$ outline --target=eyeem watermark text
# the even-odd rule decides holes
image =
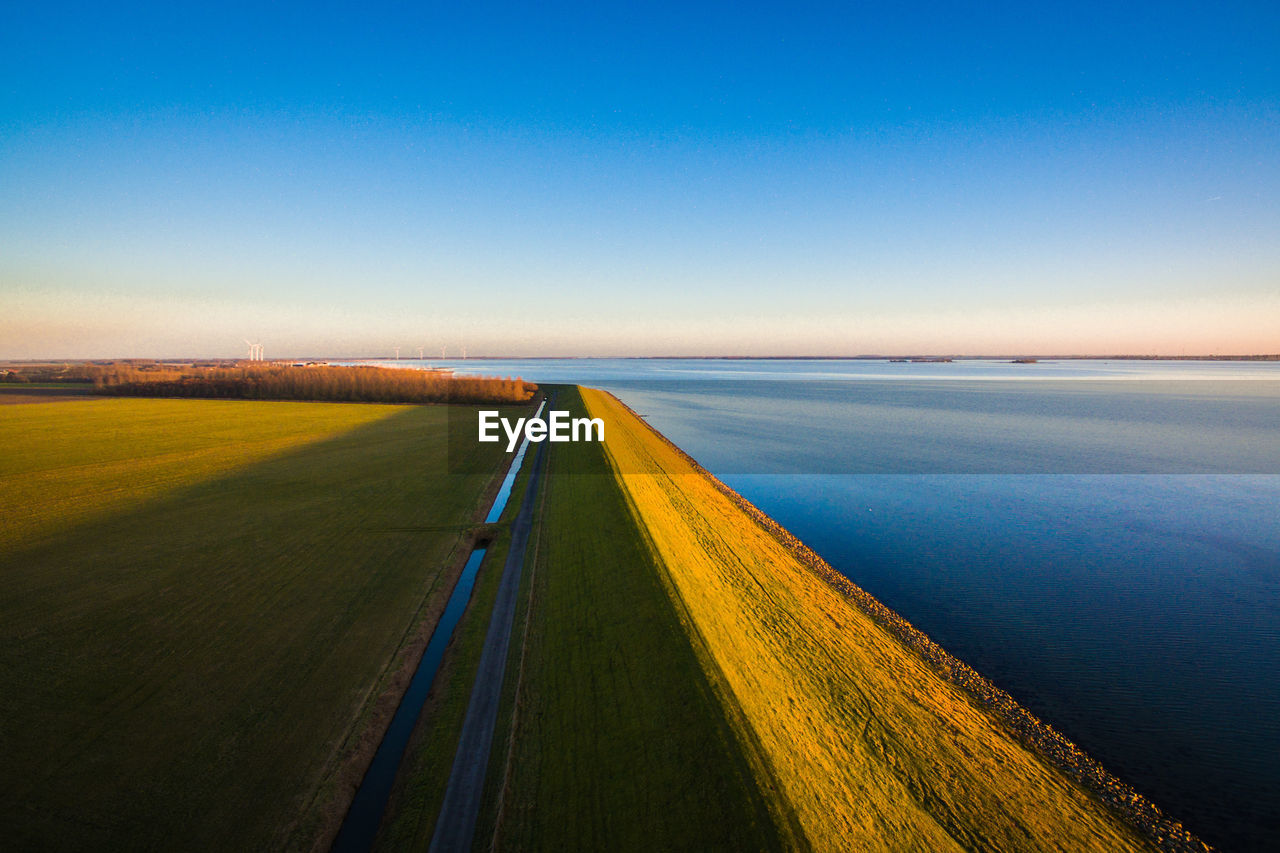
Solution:
[[[599,418],[571,418],[568,411],[552,410],[546,420],[540,417],[518,418],[514,421],[501,417],[497,410],[481,410],[478,414],[479,442],[500,442],[499,427],[505,433],[508,441],[507,452],[513,452],[519,444],[521,435],[534,443],[546,440],[554,442],[604,441],[604,421]]]

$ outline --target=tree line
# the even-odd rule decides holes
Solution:
[[[396,403],[521,403],[529,400],[538,387],[519,378],[457,376],[440,371],[362,366],[247,364],[225,367],[183,365],[114,363],[107,365],[87,365],[86,372],[100,394],[127,396],[225,398]]]

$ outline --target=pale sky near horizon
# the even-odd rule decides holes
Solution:
[[[1280,352],[1280,7],[1268,3],[992,5],[979,12],[957,3],[862,9],[851,4],[695,5],[538,4],[535,9],[496,4],[228,5],[181,8],[152,2],[107,6],[13,3],[0,13],[0,358],[241,356],[250,337],[272,356],[382,356],[465,345],[471,355],[836,355],[914,353],[1186,354]]]

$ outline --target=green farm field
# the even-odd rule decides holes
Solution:
[[[499,473],[500,449],[454,433],[453,453],[479,455],[458,468],[478,473],[448,474],[446,412],[440,407],[201,400],[96,399],[0,407],[0,800],[0,821],[9,849],[305,849],[338,818],[353,783],[340,758],[367,747],[383,695],[401,676],[400,667],[447,597],[485,494]]]

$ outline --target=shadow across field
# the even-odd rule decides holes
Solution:
[[[55,387],[13,384],[11,385],[0,385],[0,405],[36,403],[75,400],[87,400],[93,398],[91,386],[71,385]]]
[[[454,554],[462,551],[499,458],[494,452],[487,472],[448,476],[443,412],[427,407],[399,410],[349,431],[68,529],[38,543],[0,553],[0,787],[0,824],[14,849],[257,849],[306,846],[334,802],[344,799],[338,756],[368,741],[375,697],[390,686],[421,625],[434,619],[449,594]]]

